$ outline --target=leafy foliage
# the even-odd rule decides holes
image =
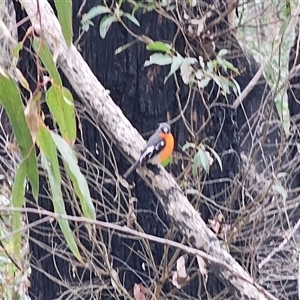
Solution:
[[[7,74],[0,74],[0,102],[4,107],[9,117],[14,133],[18,143],[19,148],[22,154],[23,159],[28,159],[27,176],[31,184],[34,197],[37,199],[39,187],[38,178],[37,164],[35,150],[33,142],[26,121],[23,107],[20,95],[16,86],[14,82],[11,77]]]
[[[25,176],[29,179],[33,194],[37,200],[39,192],[39,178],[35,148],[37,145],[42,158],[42,167],[47,171],[52,197],[54,212],[62,216],[66,214],[65,206],[61,186],[62,181],[60,172],[56,147],[59,149],[80,202],[84,217],[92,219],[96,218],[95,210],[90,197],[87,183],[78,166],[77,160],[70,145],[74,144],[76,137],[76,131],[75,112],[72,94],[64,87],[51,53],[45,43],[40,38],[34,37],[33,42],[33,47],[50,76],[44,83],[51,82],[51,86],[46,92],[46,102],[59,128],[62,138],[46,127],[40,113],[41,93],[38,86],[36,92],[31,91],[28,84],[21,71],[17,69],[17,76],[22,86],[29,92],[30,97],[24,110],[19,91],[13,79],[2,69],[0,75],[0,101],[9,117],[23,160],[17,170],[12,191],[12,206],[18,210],[13,213],[13,229],[16,233],[13,239],[13,246],[16,259],[20,260],[21,247],[22,219],[21,209],[24,205],[25,181]],[[75,257],[80,261],[82,260],[74,236],[67,219],[59,217],[58,222],[67,243]],[[13,55],[16,61],[23,44],[18,43],[14,48]],[[70,39],[69,33],[66,33],[66,39]]]
[[[105,6],[99,5],[94,7],[93,7],[90,11],[83,15],[81,22],[83,31],[88,31],[90,26],[92,26],[95,24],[90,20],[100,15],[105,14],[102,18],[99,26],[99,30],[100,36],[104,39],[109,29],[113,23],[118,22],[119,22],[121,17],[129,19],[132,23],[139,27],[140,25],[139,21],[135,18],[133,14],[131,14],[127,13],[122,10],[121,9],[121,5],[117,6],[116,7],[114,11]]]
[[[39,128],[37,143],[42,153],[42,160],[41,160],[43,168],[46,170],[49,177],[49,182],[52,194],[52,200],[55,212],[61,215],[66,215],[65,206],[61,189],[61,177],[60,173],[56,148],[55,144],[48,129],[44,126],[42,124]],[[75,256],[80,262],[82,260],[76,243],[71,229],[67,220],[59,218],[58,222],[63,233],[66,239],[68,245]]]
[[[62,30],[62,32],[66,41],[66,43],[69,47],[71,45],[73,36],[72,21],[72,0],[63,0],[65,1],[58,0],[54,0],[55,5],[58,13],[58,17]]]

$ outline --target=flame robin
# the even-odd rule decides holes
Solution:
[[[142,152],[139,159],[127,170],[123,177],[126,178],[135,170],[140,166],[149,163],[155,165],[157,165],[169,158],[173,151],[174,145],[174,140],[169,123],[160,123],[158,128],[153,135],[149,138],[147,142],[146,147]]]

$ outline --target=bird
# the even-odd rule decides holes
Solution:
[[[170,157],[173,151],[174,147],[174,138],[171,132],[171,128],[168,123],[164,122],[165,123],[160,123],[158,129],[154,133],[148,140],[145,148],[142,152],[138,160],[124,173],[123,178],[127,178],[131,173],[141,166],[149,163],[153,165],[158,165]]]

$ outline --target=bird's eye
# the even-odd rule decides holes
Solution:
[[[164,133],[168,133],[168,128],[167,127],[163,127],[163,131]]]

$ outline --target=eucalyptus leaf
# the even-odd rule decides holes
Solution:
[[[72,0],[62,0],[64,1],[58,0],[54,0],[55,6],[57,11],[58,17],[62,30],[63,35],[65,39],[67,45],[70,46],[72,43],[73,34],[72,23]]]
[[[158,53],[154,53],[154,54],[150,56],[149,60],[147,60],[144,64],[145,67],[149,66],[153,64],[160,65],[160,66],[167,65],[171,64],[172,62],[172,57],[170,55],[166,54]]]
[[[52,201],[54,209],[54,212],[63,216],[66,215],[66,211],[61,189],[61,178],[58,161],[57,152],[55,144],[51,136],[49,129],[44,126],[45,125],[40,125],[37,140],[37,142],[41,151],[41,160],[43,168],[47,171],[52,197]],[[63,218],[59,218],[57,220],[66,240],[67,244],[72,252],[79,261],[82,261],[82,259],[75,241],[73,233],[69,225],[69,221]]]
[[[28,158],[27,176],[31,185],[34,198],[37,199],[38,195],[39,187],[39,179],[35,148],[26,120],[23,106],[20,94],[18,89],[15,83],[11,77],[7,74],[4,75],[0,72],[0,104],[2,104],[9,118],[15,136],[23,158]]]
[[[117,17],[114,15],[108,15],[103,17],[100,23],[99,29],[101,38],[103,38],[104,39],[109,29],[112,24],[112,23],[117,22]]]
[[[128,19],[133,23],[139,27],[140,27],[140,24],[138,20],[132,15],[128,13],[123,13],[123,14],[122,16]]]

